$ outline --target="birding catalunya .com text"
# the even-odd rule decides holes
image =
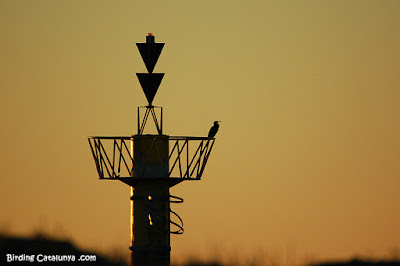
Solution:
[[[40,254],[36,255],[20,254],[6,254],[6,260],[8,263],[15,262],[76,262],[74,261],[81,262],[96,262],[96,255],[82,255],[78,256],[72,255],[50,255]]]

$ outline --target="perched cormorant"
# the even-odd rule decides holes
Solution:
[[[222,122],[220,121],[214,121],[214,125],[211,128],[208,135],[209,138],[213,138],[216,134],[218,132],[219,126],[218,122]]]

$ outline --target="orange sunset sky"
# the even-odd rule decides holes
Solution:
[[[263,253],[287,264],[300,264],[312,259],[337,259],[355,256],[374,258],[390,257],[400,246],[400,73],[400,1],[255,1],[216,0],[190,1],[104,1],[0,0],[0,170],[0,230],[26,236],[39,229],[55,236],[72,238],[82,248],[105,251],[117,247],[127,253],[130,242],[130,188],[121,182],[99,181],[87,140],[88,135],[129,136],[136,133],[136,107],[147,103],[135,73],[147,71],[135,44],[144,41],[148,32],[153,32],[157,41],[166,43],[154,72],[166,73],[153,104],[164,106],[164,132],[169,135],[206,136],[214,120],[223,120],[202,181],[183,183],[171,189],[171,194],[185,198],[184,204],[172,207],[184,220],[185,234],[171,237],[172,258],[176,260],[192,254],[200,256],[244,256]]]

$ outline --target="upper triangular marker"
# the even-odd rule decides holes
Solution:
[[[149,73],[152,73],[165,43],[155,43],[155,38],[150,32],[149,34],[146,38],[146,43],[136,43],[137,46],[144,62]]]

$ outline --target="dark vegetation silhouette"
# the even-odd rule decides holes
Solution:
[[[129,261],[124,257],[120,255],[120,252],[116,252],[114,256],[108,256],[100,255],[90,251],[78,249],[74,243],[69,240],[56,239],[41,233],[37,234],[32,237],[13,236],[5,233],[0,233],[0,265],[35,265],[52,264],[41,262],[42,263],[20,262],[7,263],[6,258],[6,254],[18,254],[36,255],[40,254],[51,255],[75,255],[77,259],[81,255],[96,255],[96,262],[57,262],[56,265],[105,265],[118,266],[129,265]],[[235,263],[233,257],[228,263],[220,258],[212,259],[207,261],[192,257],[188,258],[182,263],[177,264],[172,261],[171,266],[223,266],[230,265],[234,266],[238,265],[269,266],[285,266],[271,260],[265,260],[260,253],[260,256],[256,256],[246,260]],[[332,261],[304,264],[307,266],[400,266],[400,260],[396,259],[390,260],[364,260],[355,258],[347,261]]]
[[[398,260],[381,260],[377,261],[356,259],[352,259],[348,261],[335,261],[312,264],[309,264],[309,266],[400,266],[400,261]]]
[[[307,264],[307,266],[400,266],[400,261],[396,260],[387,260],[373,261],[354,259],[347,261],[336,261],[326,262],[311,264]],[[293,265],[284,265],[273,263],[259,262],[255,262],[247,264],[234,264],[228,263],[228,264],[216,261],[203,262],[201,261],[196,261],[196,259],[193,259],[183,264],[179,264],[182,266],[234,266],[238,265],[267,266],[295,266]],[[172,266],[175,264],[171,264]]]

